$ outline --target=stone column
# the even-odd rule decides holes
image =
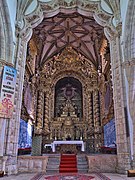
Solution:
[[[20,120],[21,108],[22,100],[23,84],[25,68],[26,57],[27,47],[27,41],[28,43],[30,36],[31,38],[31,29],[27,29],[27,31],[24,31],[23,34],[17,32],[16,48],[15,51],[14,58],[15,66],[14,66],[17,70],[17,78],[15,91],[14,110],[12,118],[7,121],[8,123],[6,128],[7,130],[7,134],[5,140],[5,160],[7,156],[7,160],[5,163],[4,168],[5,166],[5,171],[8,175],[12,174],[16,174],[18,170],[17,167],[17,162],[18,144],[19,132]]]
[[[6,119],[0,118],[0,156],[3,156],[5,154],[4,149],[4,143],[5,137],[6,131],[5,133],[6,129]]]
[[[126,91],[127,105],[126,110],[127,108],[127,116],[129,128],[130,140],[131,153],[132,161],[133,161],[132,164],[133,167],[131,168],[135,169],[135,113],[134,109],[135,105],[135,75],[133,75],[135,71],[135,59],[131,59],[133,60],[123,62],[122,66],[124,70],[125,74],[125,83]]]
[[[4,171],[4,173],[6,173],[5,169],[5,165],[8,157],[6,156],[5,155],[5,151],[7,142],[5,143],[7,136],[6,132],[7,130],[6,125],[7,127],[7,121],[9,120],[2,118],[0,118],[0,165],[1,163],[0,167],[0,171]]]
[[[122,63],[122,59],[120,42],[120,38],[121,37],[117,36],[115,38],[110,40],[110,41],[111,61],[113,86],[113,92],[114,106],[115,118],[116,132],[117,152],[118,164],[117,171],[120,173],[126,173],[128,169],[132,168],[131,167],[130,152],[129,135],[127,129],[128,131],[127,121],[126,123],[125,109],[126,99],[124,91],[124,85],[125,87],[123,80],[123,72],[121,64]]]
[[[37,154],[37,156],[41,155],[42,151],[41,153],[42,147],[42,136],[43,120],[43,116],[44,100],[44,94],[42,90],[39,90],[38,93],[37,108],[37,114],[36,125],[33,138],[32,139],[32,155],[36,156]]]

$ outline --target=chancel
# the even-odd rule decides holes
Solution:
[[[0,92],[0,176],[22,173],[39,173],[34,176],[30,175],[22,179],[60,179],[75,179],[84,178],[85,172],[91,180],[94,176],[95,179],[113,179],[97,172],[123,173],[134,176],[135,164],[135,63],[135,15],[134,10],[135,4],[135,0],[45,0],[2,0],[0,3],[0,75],[1,79]],[[74,173],[69,177],[61,176],[61,173]],[[45,177],[48,174],[57,174],[56,177]],[[13,179],[21,178],[20,177],[5,177]],[[96,171],[95,175],[89,174]]]

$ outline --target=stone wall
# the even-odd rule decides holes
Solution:
[[[100,155],[93,155],[87,156],[89,169],[90,174],[92,171],[92,173],[95,172],[110,173],[114,173],[116,172],[117,162],[117,155],[102,154]]]
[[[43,156],[18,156],[18,172],[46,172],[46,168],[48,160],[48,157],[46,156],[47,157]]]

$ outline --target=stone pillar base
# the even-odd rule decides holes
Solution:
[[[4,171],[4,175],[5,173],[5,164],[7,160],[7,157],[5,156],[0,156],[0,171]]]
[[[42,135],[36,135],[38,136],[33,136],[32,141],[32,156],[41,156],[42,154],[41,155],[42,143]]]
[[[129,161],[128,158],[126,163],[125,160],[122,164],[122,162],[117,164],[119,165],[116,167],[116,172],[120,174],[127,174],[128,170],[132,169],[131,168],[131,163],[127,161]]]
[[[17,160],[17,156],[13,156],[9,155],[10,156],[3,156],[2,164],[3,162],[2,166],[2,170],[4,171],[4,174],[9,175],[13,174],[17,174],[18,173]]]
[[[117,167],[116,170],[117,173],[120,174],[125,174],[126,175],[127,174],[127,170],[123,168],[124,169]]]

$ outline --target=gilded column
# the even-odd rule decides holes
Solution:
[[[100,125],[100,108],[99,99],[99,95],[98,90],[96,90],[93,92],[93,96],[94,102],[93,101],[94,105],[94,126],[97,130]]]
[[[42,131],[43,123],[43,110],[44,106],[43,108],[44,104],[44,94],[41,89],[40,91],[39,89],[38,98],[37,104],[38,102],[37,109],[37,124],[36,122],[37,126],[37,130]]]
[[[86,143],[87,150],[88,152],[92,152],[96,151],[94,150],[95,148],[93,147],[95,147],[94,132],[95,134],[94,129],[94,113],[93,115],[94,111],[93,113],[94,108],[93,99],[93,91],[91,92],[90,90],[88,97],[88,121],[87,136],[87,145]]]
[[[89,106],[88,111],[88,120],[89,118],[88,123],[91,128],[92,126],[93,128],[93,106],[92,108],[93,104],[93,92],[90,92],[88,98],[88,106],[89,104],[88,108]]]
[[[97,152],[99,151],[99,147],[101,143],[101,139],[100,128],[100,108],[99,99],[99,95],[98,90],[94,90],[93,94],[93,98],[94,112],[94,126],[95,134],[94,132],[95,140],[95,151]]]
[[[45,97],[45,102],[44,107],[45,109],[44,114],[45,112],[44,117],[44,130],[45,132],[49,132],[49,94],[50,93],[46,92]]]
[[[44,99],[44,94],[42,90],[39,90],[38,92],[37,107],[37,115],[36,124],[35,131],[32,141],[32,155],[36,156],[40,155],[39,156],[43,153],[41,152],[42,146],[42,136],[43,120],[43,115]]]
[[[59,126],[58,131],[58,139],[61,139],[61,130]]]

